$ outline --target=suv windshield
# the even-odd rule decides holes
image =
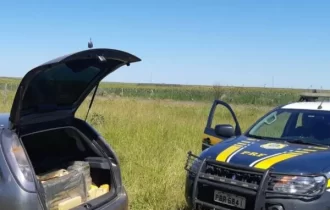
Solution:
[[[314,110],[306,110],[284,109],[278,109],[270,113],[265,116],[249,130],[247,136],[256,138],[260,138],[272,140],[297,141],[295,142],[300,143],[330,145],[330,112],[326,111]]]

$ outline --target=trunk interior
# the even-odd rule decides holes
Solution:
[[[39,181],[41,182],[42,190],[41,196],[48,209],[69,209],[85,203],[103,199],[107,199],[110,197],[104,195],[113,193],[114,189],[112,189],[113,180],[111,176],[110,165],[108,159],[103,157],[100,153],[87,137],[73,127],[62,128],[44,131],[22,136],[21,139]]]

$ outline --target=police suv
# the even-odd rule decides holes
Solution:
[[[247,210],[291,210],[295,209],[302,210],[330,210],[330,103],[324,98],[330,98],[330,94],[312,93],[302,94],[299,101],[277,107],[266,114],[254,123],[246,132],[242,133],[236,115],[230,106],[223,101],[215,100],[212,106],[204,133],[205,135],[201,154],[195,155],[189,152],[185,168],[187,172],[185,194],[188,205],[194,209]],[[220,105],[225,106],[231,113],[236,125],[221,124],[211,127],[215,110]]]

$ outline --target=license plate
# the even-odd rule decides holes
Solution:
[[[246,199],[243,197],[235,195],[228,193],[223,192],[215,190],[214,195],[214,201],[220,203],[243,209],[245,209],[246,203]]]

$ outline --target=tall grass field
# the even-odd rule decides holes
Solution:
[[[201,150],[201,140],[208,113],[215,96],[214,87],[201,88],[197,87],[142,87],[138,85],[128,85],[126,89],[122,84],[115,85],[101,84],[101,88],[108,90],[112,88],[127,92],[127,90],[139,92],[141,87],[144,92],[147,88],[149,92],[153,89],[159,92],[159,97],[153,97],[149,95],[140,95],[128,96],[117,94],[112,95],[111,91],[97,95],[89,115],[88,120],[104,137],[115,150],[120,159],[124,185],[128,192],[130,210],[150,209],[155,210],[177,210],[186,208],[184,196],[185,173],[184,168],[187,152],[191,151],[198,154]],[[278,103],[297,99],[300,91],[277,89],[279,90],[265,89],[223,88],[218,92],[224,101],[232,102],[239,121],[244,131],[253,122]],[[8,84],[6,88],[1,88],[0,112],[6,112],[10,111],[17,81],[11,79],[3,80],[0,85]],[[233,122],[226,110],[221,108],[216,114],[215,119],[218,123]],[[84,119],[89,101],[89,97],[77,112],[77,116]],[[172,94],[172,98],[160,95],[167,92]],[[190,97],[182,96],[179,94],[186,94]],[[174,94],[171,90],[179,92]],[[199,96],[202,100],[197,100]]]
[[[245,87],[233,87],[217,85],[209,86],[194,86],[159,84],[133,84],[102,82],[96,95],[114,98],[115,97],[155,99],[155,100],[162,99],[180,101],[188,101],[207,102],[207,103],[215,98],[219,98],[230,103],[239,104],[247,104],[269,106],[276,106],[276,105],[298,100],[300,92],[312,91],[311,90],[275,88]],[[0,90],[4,90],[15,91],[19,83],[20,79],[8,78],[0,77]],[[318,92],[328,92],[326,89]]]

